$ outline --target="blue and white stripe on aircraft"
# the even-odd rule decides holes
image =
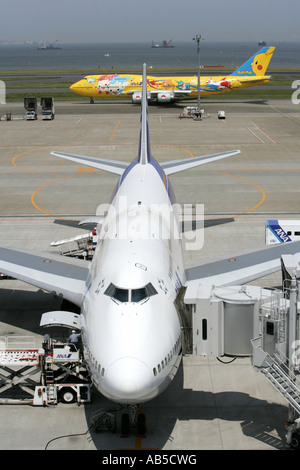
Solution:
[[[155,169],[163,182],[167,192],[170,196],[169,192],[170,186],[168,178],[166,174],[159,164],[156,159],[152,157],[150,147],[150,143],[148,121],[148,112],[147,89],[147,73],[146,64],[143,64],[143,80],[142,97],[141,118],[140,135],[138,156],[128,167],[124,172],[119,181],[119,186],[120,186],[130,171],[138,164],[144,165],[151,164]]]
[[[288,234],[285,231],[279,224],[279,221],[277,220],[267,220],[266,222],[267,226],[277,239],[280,243],[284,243],[292,241]]]

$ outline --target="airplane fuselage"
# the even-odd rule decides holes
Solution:
[[[200,95],[206,96],[243,88],[255,85],[267,83],[271,77],[265,74],[275,48],[266,46],[255,54],[230,75],[212,76],[200,76]],[[142,98],[141,94],[143,80],[142,75],[122,74],[111,73],[113,74],[92,75],[88,76],[70,86],[71,91],[84,96],[90,97],[92,102],[95,97],[107,98],[116,97],[131,97],[133,103],[141,103]],[[198,78],[195,74],[194,76],[167,76],[163,77],[147,76],[147,92],[148,100],[154,100],[163,103],[167,103],[183,99],[195,99],[198,95]]]
[[[82,332],[85,359],[94,383],[100,392],[111,400],[121,403],[141,403],[153,398],[165,389],[174,375],[181,351],[181,331],[179,319],[174,304],[175,297],[180,285],[185,283],[180,236],[178,237],[178,219],[172,208],[172,204],[170,183],[153,158],[150,164],[144,165],[137,163],[131,165],[129,170],[120,180],[111,207],[101,228],[98,245],[93,260],[82,310],[83,321]]]
[[[133,101],[139,103],[142,86],[142,75],[110,74],[112,75],[91,75],[71,85],[70,89],[74,92],[78,94],[93,98],[131,97]],[[197,76],[184,76],[154,77],[148,76],[147,83],[147,90],[151,98],[156,99],[163,102],[167,99],[163,94],[171,96],[170,100],[180,99],[179,93],[183,99],[192,98],[196,98],[198,93],[198,80]],[[211,76],[201,77],[200,82],[200,90],[202,96],[207,96],[253,85],[253,77],[237,76],[228,76]],[[257,83],[263,84],[269,82],[270,76],[258,76],[256,79]]]

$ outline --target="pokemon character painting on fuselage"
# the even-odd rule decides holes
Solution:
[[[200,79],[200,92],[201,96],[207,96],[267,83],[271,77],[265,74],[275,49],[275,47],[264,47],[255,54],[241,66],[229,75],[221,76],[202,76]],[[95,98],[101,98],[127,97],[131,98],[133,103],[141,103],[142,75],[112,73],[112,74],[93,75],[87,76],[83,79],[71,85],[70,90],[78,94],[89,97],[92,103]],[[198,92],[198,76],[180,76],[158,77],[148,75],[147,82],[147,95],[149,101],[156,101],[162,103],[174,102],[183,99],[196,99]]]

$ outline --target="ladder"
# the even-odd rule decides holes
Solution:
[[[278,352],[275,352],[274,359],[269,356],[265,362],[266,366],[261,371],[275,388],[280,392],[283,397],[287,400],[289,404],[296,412],[296,413],[300,414],[300,389],[296,382],[296,377],[292,371],[288,367],[286,363],[282,361]]]
[[[50,405],[54,405],[58,402],[57,401],[56,389],[54,381],[54,372],[52,364],[52,362],[46,362],[45,378],[45,382],[47,393],[47,404]]]

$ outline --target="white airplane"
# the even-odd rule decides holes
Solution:
[[[220,262],[185,270],[183,262],[178,216],[173,207],[174,200],[168,176],[175,173],[238,154],[239,150],[205,156],[159,163],[151,155],[148,126],[147,93],[143,92],[142,97],[140,140],[137,158],[131,163],[53,152],[55,156],[111,172],[120,176],[108,213],[98,224],[99,241],[92,262],[59,256],[54,254],[7,248],[0,248],[0,272],[51,292],[68,300],[81,308],[80,323],[85,361],[93,383],[102,394],[113,401],[131,406],[133,417],[137,406],[156,397],[169,385],[177,370],[181,357],[181,325],[174,303],[179,287],[194,283],[225,285],[249,281],[280,269],[280,254],[300,252],[299,243],[267,248],[254,254],[236,257],[234,263]],[[73,313],[69,312],[47,312],[44,322],[52,318],[53,324],[72,324]],[[143,68],[143,83],[146,84],[146,64]],[[159,212],[160,206],[169,210]],[[130,418],[124,413],[124,422]]]

